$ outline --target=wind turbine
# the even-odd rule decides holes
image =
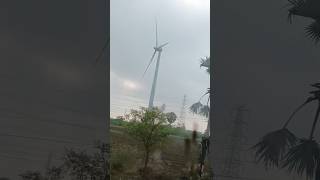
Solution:
[[[151,108],[153,107],[153,103],[155,94],[156,85],[158,76],[158,72],[160,63],[160,59],[162,51],[162,48],[168,44],[168,42],[163,44],[159,46],[158,43],[158,33],[157,20],[156,23],[156,45],[154,47],[154,52],[145,71],[144,71],[143,76],[143,78],[149,67],[153,61],[156,54],[157,52],[158,54],[157,59],[155,72],[153,80],[152,87],[149,100],[149,106],[147,107]]]

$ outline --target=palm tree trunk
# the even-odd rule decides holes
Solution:
[[[286,128],[296,113],[300,110],[307,104],[313,100],[313,99],[308,98],[305,102],[295,109],[295,111],[291,114],[289,118],[285,123],[283,127],[284,128]]]
[[[209,116],[206,129],[205,132],[205,136],[208,136],[209,138],[210,134],[210,114]]]
[[[320,100],[318,100],[318,106],[314,121],[312,127],[309,138],[310,140],[314,137],[313,136],[315,129],[318,119],[320,111]]]

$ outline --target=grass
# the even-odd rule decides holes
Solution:
[[[175,136],[186,138],[184,137],[190,137],[192,135],[192,131],[183,129],[183,128],[176,127],[172,127],[170,128],[169,129],[170,135]],[[129,122],[119,119],[115,119],[111,118],[111,126],[116,126],[123,127]],[[198,133],[199,138],[201,138],[203,134]]]
[[[111,154],[111,164],[113,164],[113,169],[111,173],[112,179],[120,179],[124,180],[129,179],[139,179],[138,169],[141,168],[142,162],[143,153],[143,149],[141,145],[136,140],[126,133],[124,126],[127,122],[119,119],[112,119],[111,130],[111,141],[112,145]],[[158,179],[174,180],[179,179],[180,176],[185,173],[186,167],[186,158],[184,155],[185,150],[185,146],[184,142],[186,137],[190,138],[192,135],[192,131],[185,130],[181,128],[176,128],[172,127],[170,130],[170,135],[165,143],[161,146],[160,150],[162,155],[161,156],[162,163],[158,164],[155,160],[155,162],[149,164],[154,169],[153,172],[157,177],[151,178],[155,180]],[[192,156],[195,161],[198,157],[198,153],[193,151]],[[193,147],[197,149],[197,146]]]

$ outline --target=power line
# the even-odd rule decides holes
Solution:
[[[33,140],[49,142],[59,143],[66,144],[71,144],[84,145],[86,146],[90,144],[84,144],[79,142],[75,142],[70,140],[68,141],[69,140],[64,140],[52,138],[39,137],[33,136],[27,136],[14,134],[6,133],[0,133],[0,136],[7,137],[20,138],[24,139]]]
[[[36,105],[40,105],[41,107],[45,106],[49,107],[53,107],[55,109],[59,109],[65,111],[81,114],[87,114],[88,116],[92,114],[88,114],[80,110],[79,110],[69,107],[59,105],[46,102],[42,100],[34,101],[32,98],[32,100],[24,98],[24,101],[22,102],[26,102],[27,101],[29,105],[31,104]],[[11,103],[13,100],[13,99],[20,104],[21,104],[21,101],[20,101],[16,99],[16,96],[13,96],[9,98]],[[7,94],[3,97],[8,98],[8,94]],[[21,98],[19,99],[21,100]]]
[[[91,127],[90,126],[76,123],[71,123],[57,120],[53,119],[43,118],[39,116],[36,116],[31,114],[20,112],[15,111],[11,109],[8,109],[0,108],[0,113],[8,113],[8,112],[12,114],[20,116],[21,117],[15,117],[13,118],[21,119],[25,118],[34,121],[43,122],[47,122],[51,123],[56,124],[67,126],[75,127],[84,129],[93,130],[97,130],[97,128]]]

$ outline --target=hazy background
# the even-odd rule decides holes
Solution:
[[[154,74],[156,58],[143,79],[141,78],[154,50],[155,42],[155,18],[158,22],[159,44],[170,42],[163,50],[161,57],[160,65],[155,98],[155,106],[160,106],[166,103],[166,111],[173,111],[179,116],[182,108],[183,96],[186,95],[186,106],[185,110],[186,114],[186,127],[189,129],[197,128],[202,132],[206,127],[206,118],[201,117],[189,113],[189,107],[198,100],[206,91],[210,84],[209,77],[204,68],[200,70],[200,59],[206,56],[210,56],[210,0],[111,0],[111,31],[110,56],[111,60],[110,75],[111,80],[110,85],[110,95],[111,117],[119,116],[130,112],[130,109],[136,109],[142,106],[146,107],[148,104],[152,82]]]

